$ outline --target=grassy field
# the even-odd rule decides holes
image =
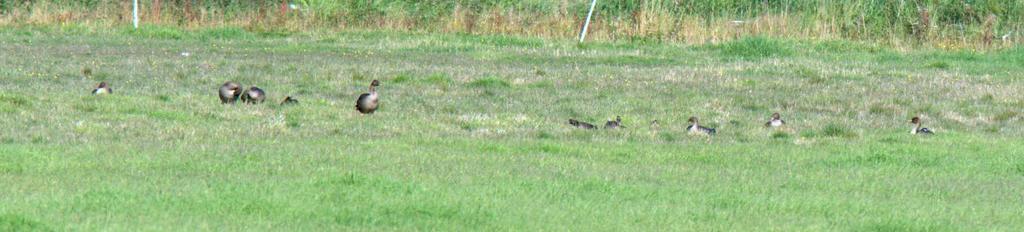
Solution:
[[[923,50],[904,52],[871,45],[838,41],[816,42],[752,38],[708,46],[614,43],[577,45],[573,42],[515,37],[359,32],[324,35],[259,35],[242,32],[206,31],[170,35],[160,32],[57,33],[44,30],[4,28],[0,34],[0,174],[0,230],[475,230],[576,230],[991,231],[1014,231],[1024,227],[1024,128],[1021,124],[1024,106],[1024,50],[1010,49],[985,53]],[[289,95],[299,98],[300,105],[222,105],[214,92],[227,79],[262,87],[274,103]],[[382,109],[370,117],[357,114],[352,105],[373,78],[381,80]],[[585,131],[569,127],[569,117],[600,124],[621,114],[626,129]],[[688,136],[684,130],[688,116],[697,116],[720,132],[714,137]],[[937,134],[931,137],[910,136],[908,118],[920,114]],[[772,111],[779,111],[790,125],[779,131],[761,127]],[[99,81],[111,82],[114,95],[94,96],[88,94]],[[85,67],[93,69],[91,78],[80,74]]]

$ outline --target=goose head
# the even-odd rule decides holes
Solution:
[[[371,93],[374,93],[376,87],[380,86],[380,82],[376,79],[372,81],[370,86],[369,89]]]

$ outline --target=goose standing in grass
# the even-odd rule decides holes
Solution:
[[[780,127],[784,125],[785,125],[785,121],[781,119],[780,113],[776,112],[771,115],[771,117],[769,121],[765,123],[765,127]]]
[[[575,127],[583,129],[597,129],[595,128],[597,127],[592,124],[585,122],[580,121],[573,119],[569,119],[569,124]]]
[[[928,128],[926,128],[922,127],[922,120],[918,117],[913,117],[910,122],[914,125],[910,133],[916,135],[930,135],[934,133]]]
[[[699,125],[698,119],[695,117],[691,117],[687,120],[692,124],[686,128],[688,132],[695,134],[713,135],[717,132],[714,128],[710,128],[704,127]]]
[[[96,95],[105,94],[111,94],[112,92],[111,88],[108,85],[105,81],[100,83],[99,83],[97,87],[92,91],[92,94]]]
[[[613,121],[607,121],[605,125],[605,128],[608,129],[616,129],[622,127],[621,122],[622,121],[620,116],[617,116],[615,120]]]
[[[266,96],[264,91],[256,86],[252,86],[242,94],[242,101],[248,104],[257,104],[262,103],[265,99]]]
[[[298,100],[290,96],[288,96],[279,104],[281,105],[298,104]]]
[[[371,114],[378,109],[379,105],[378,100],[378,95],[375,88],[380,85],[378,80],[373,80],[369,88],[369,92],[361,94],[358,98],[355,106],[358,111],[363,114]]]
[[[240,89],[242,89],[240,85],[232,81],[228,81],[223,84],[219,89],[219,97],[223,104],[229,104],[227,103],[234,104],[238,100],[241,93]]]

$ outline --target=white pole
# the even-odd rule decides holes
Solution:
[[[595,8],[597,0],[593,0],[591,5],[589,11],[588,15],[586,19],[583,27],[581,31],[579,42],[582,43],[584,40],[587,33],[588,27],[591,20],[591,18]]]
[[[133,3],[133,22],[134,28],[138,28],[139,19],[138,16],[138,0],[134,0]]]

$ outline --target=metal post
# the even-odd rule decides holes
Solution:
[[[138,0],[134,0],[133,3],[133,22],[134,28],[138,28],[139,19],[138,14]]]
[[[587,33],[588,27],[596,5],[597,0],[593,0],[589,10],[589,12],[582,29],[580,35],[579,41],[581,44],[584,40]]]

